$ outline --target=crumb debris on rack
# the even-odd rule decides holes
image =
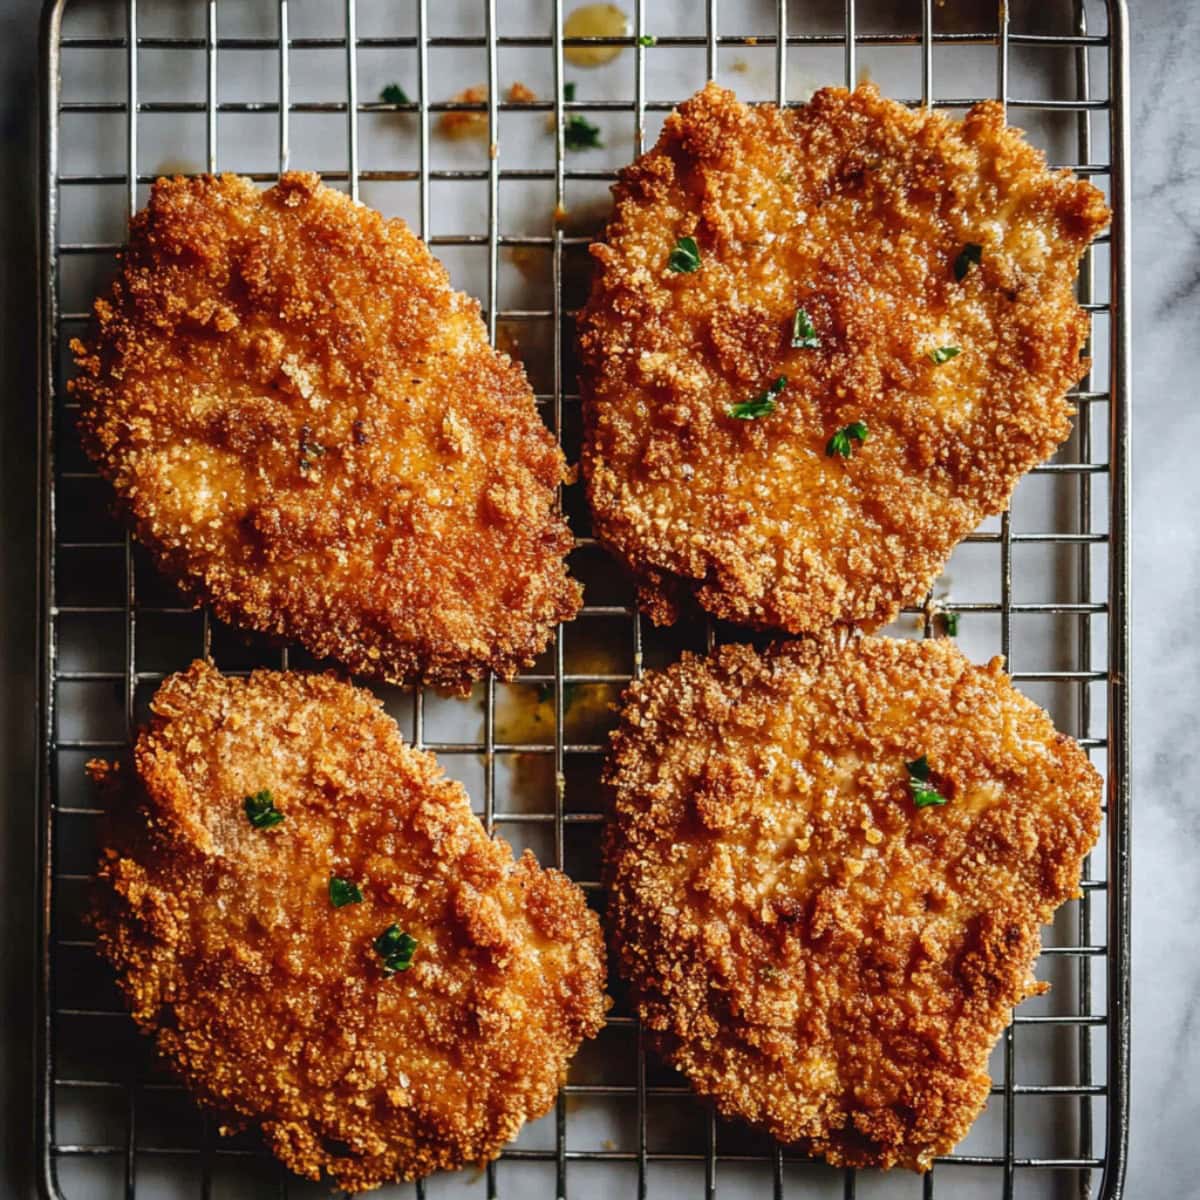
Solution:
[[[438,134],[450,140],[461,140],[471,138],[486,138],[488,131],[488,116],[487,112],[459,111],[442,112],[436,126]],[[482,83],[461,90],[450,98],[450,102],[458,104],[485,104],[489,98],[488,87]],[[509,103],[531,103],[537,100],[537,94],[522,82],[516,81],[506,90],[505,97]],[[489,148],[490,157],[496,157],[496,149],[493,143]]]

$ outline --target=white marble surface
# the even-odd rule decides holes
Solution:
[[[1200,435],[1200,413],[1176,382],[1189,378],[1182,360],[1198,319],[1200,206],[1195,190],[1200,171],[1191,85],[1200,71],[1200,10],[1180,0],[1141,5],[1133,14],[1135,291],[1134,730],[1134,1110],[1128,1194],[1132,1197],[1200,1195],[1192,1176],[1196,1127],[1200,1121],[1200,1029],[1196,1028],[1197,957],[1190,944],[1191,926],[1200,906],[1192,857],[1200,853],[1197,756],[1190,739],[1200,687],[1195,637],[1189,620],[1200,545],[1195,514],[1200,503],[1200,476],[1191,463],[1192,446]],[[32,113],[35,4],[10,1],[0,5],[0,82],[3,86],[5,143],[11,159],[5,205],[3,365],[10,391],[0,417],[0,542],[6,549],[0,596],[0,679],[0,759],[6,764],[0,822],[5,871],[0,896],[0,935],[6,948],[0,1027],[0,1194],[27,1195],[31,1160],[30,1037],[33,955],[30,683],[32,679],[32,507],[29,497],[32,415],[32,263],[30,222],[35,200]],[[691,1194],[682,1179],[678,1194]]]
[[[1200,577],[1200,478],[1188,450],[1200,437],[1200,411],[1189,384],[1200,306],[1200,134],[1192,102],[1200,77],[1200,8],[1186,0],[1157,0],[1133,6],[1133,139],[1134,291],[1133,622],[1134,856],[1133,1116],[1129,1196],[1200,1196],[1196,1131],[1200,1126],[1200,960],[1194,939],[1200,916],[1200,756],[1194,741],[1200,700],[1200,641],[1192,626]]]

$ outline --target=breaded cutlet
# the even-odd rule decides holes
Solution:
[[[1020,475],[1052,454],[1070,433],[1073,408],[1063,394],[1083,376],[1089,324],[1074,295],[1080,254],[1109,221],[1099,190],[1065,171],[1053,172],[994,101],[978,104],[962,121],[884,99],[873,86],[821,89],[800,109],[747,105],[713,83],[668,116],[656,146],[623,171],[615,190],[615,217],[592,252],[598,266],[580,324],[585,431],[582,460],[596,535],[640,580],[642,606],[657,623],[673,621],[680,601],[693,595],[712,615],[748,626],[814,634],[840,623],[874,630],[923,598],[955,545],[987,516],[1003,510]]]
[[[491,348],[477,302],[452,288],[446,270],[401,220],[388,220],[309,174],[290,172],[266,192],[237,176],[160,179],[132,224],[120,276],[96,305],[93,328],[72,346],[80,372],[68,385],[79,406],[84,444],[156,562],[191,597],[231,623],[304,645],[311,652],[383,681],[427,683],[464,691],[491,668],[505,677],[535,661],[556,622],[573,617],[581,592],[564,567],[573,540],[556,505],[556,487],[568,477],[562,454],[537,412],[522,367]]]
[[[726,1115],[739,1117],[835,1165],[927,1168],[961,1140],[988,1100],[988,1056],[1020,1000],[1046,990],[1033,976],[1041,925],[1079,891],[1081,864],[1100,831],[1100,779],[1082,749],[1011,685],[998,661],[973,666],[948,639],[912,641],[865,637],[785,642],[761,653],[746,645],[725,646],[709,659],[692,656],[629,687],[604,773],[613,803],[606,839],[609,934],[651,1043]]]
[[[135,781],[96,763],[92,772],[114,778],[116,819],[100,866],[93,917],[101,953],[111,962],[135,1020],[190,1091],[230,1129],[257,1126],[269,1148],[293,1171],[352,1192],[493,1159],[522,1126],[550,1109],[575,1049],[599,1030],[606,1010],[604,948],[598,919],[571,880],[486,833],[461,785],[447,778],[432,755],[406,745],[377,698],[330,675],[262,671],[233,679],[200,661],[162,683],[134,752]]]

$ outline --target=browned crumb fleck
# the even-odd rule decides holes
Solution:
[[[486,112],[450,111],[440,114],[436,126],[437,131],[449,140],[460,140],[474,137],[483,138],[487,136],[488,128],[488,116]],[[487,85],[479,84],[464,89],[450,98],[452,103],[486,103],[488,96]]]
[[[1031,975],[1042,923],[1079,890],[1081,860],[1098,838],[1101,782],[1082,749],[1009,684],[998,660],[975,667],[950,642],[861,638],[841,649],[833,640],[781,644],[761,654],[748,646],[726,646],[709,659],[692,656],[629,687],[605,772],[615,802],[605,844],[610,894],[609,924],[622,973],[633,983],[638,1011],[658,1049],[719,1107],[837,1165],[927,1168],[962,1138],[989,1096],[988,1055],[1019,1001],[1046,988]],[[905,765],[924,756],[946,804],[915,809]]]
[[[572,538],[554,507],[554,487],[566,477],[563,457],[539,418],[523,371],[489,346],[477,302],[451,289],[445,270],[400,220],[386,220],[308,174],[290,173],[266,193],[238,176],[159,180],[146,210],[134,217],[121,277],[97,303],[93,331],[71,344],[81,373],[71,384],[87,451],[110,482],[159,566],[223,619],[300,643],[370,676],[464,688],[491,667],[507,675],[534,661],[555,622],[573,616],[581,598],[562,561]]]
[[[451,111],[442,113],[439,117],[436,128],[441,135],[451,140],[460,140],[470,138],[486,138],[488,131],[488,114],[484,112]],[[480,84],[466,88],[451,97],[451,102],[483,104],[489,99],[487,85]],[[529,103],[537,100],[536,92],[517,80],[507,89],[506,98],[510,103]],[[490,146],[491,155],[495,158],[495,146]]]
[[[119,775],[120,763],[97,758],[86,760],[84,769],[89,778],[99,786],[107,786]]]
[[[377,699],[330,676],[259,671],[246,680],[227,678],[200,661],[162,684],[133,756],[144,795],[124,819],[100,865],[95,917],[100,950],[113,964],[135,1020],[202,1103],[222,1114],[226,1131],[255,1123],[274,1152],[293,1171],[316,1180],[325,1171],[340,1189],[355,1191],[494,1158],[522,1125],[549,1110],[576,1047],[599,1030],[605,1012],[603,943],[598,920],[570,880],[486,834],[461,786],[445,777],[432,755],[407,747]],[[373,940],[393,923],[418,940],[410,969],[387,976]],[[243,811],[244,798],[264,788],[284,820],[271,828],[254,828]],[[363,901],[334,909],[328,892],[331,875],[356,883]]]
[[[822,90],[797,111],[747,105],[712,83],[668,118],[657,146],[622,173],[605,242],[591,248],[599,267],[580,323],[586,432],[583,460],[597,537],[641,577],[647,609],[656,620],[673,620],[678,597],[691,593],[716,616],[754,626],[816,633],[837,622],[876,628],[922,597],[954,546],[987,515],[1003,510],[1020,475],[1052,453],[1069,433],[1072,407],[1063,394],[1088,368],[1081,356],[1089,325],[1073,294],[1079,256],[1110,216],[1099,190],[1065,172],[1053,172],[992,101],[976,106],[962,122],[883,99],[874,87]],[[735,420],[730,408],[762,393],[780,375],[788,379],[773,412],[754,420]],[[857,420],[867,422],[870,438],[849,459],[825,453],[831,435]],[[702,266],[691,274],[667,267],[676,240],[687,235],[698,242]],[[792,348],[792,321],[803,306],[821,339],[818,349]],[[953,264],[968,242],[982,246],[981,262],[957,281]],[[962,353],[940,366],[930,361],[929,351],[953,344]]]

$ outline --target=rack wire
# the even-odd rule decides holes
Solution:
[[[431,35],[428,0],[413,0],[415,32],[402,36],[360,36],[357,0],[346,0],[340,36],[290,37],[288,0],[274,0],[274,37],[221,36],[221,18],[233,0],[198,0],[203,34],[142,35],[143,0],[123,0],[124,30],[96,35],[63,32],[69,0],[51,0],[44,13],[40,446],[42,666],[39,860],[42,905],[38,1097],[43,1188],[48,1197],[225,1194],[229,1169],[256,1194],[302,1195],[303,1187],[267,1163],[251,1139],[218,1139],[209,1118],[185,1117],[160,1135],[161,1112],[185,1097],[135,1043],[119,1005],[82,963],[93,954],[77,919],[89,877],[90,830],[101,813],[72,783],[85,757],[126,749],[148,690],[183,661],[144,667],[143,652],[158,619],[188,614],[148,576],[128,535],[79,516],[79,486],[95,478],[78,459],[60,354],[86,314],[62,304],[64,262],[115,253],[116,240],[60,237],[60,214],[66,194],[119,186],[131,214],[154,175],[139,170],[139,139],[147,116],[203,116],[206,171],[218,169],[221,122],[232,114],[275,116],[276,159],[247,175],[269,183],[290,165],[296,114],[344,115],[344,156],[320,172],[358,199],[363,183],[416,184],[416,230],[435,248],[480,247],[486,254],[485,318],[494,341],[501,323],[550,323],[550,385],[536,396],[549,425],[566,442],[578,402],[565,338],[573,314],[564,298],[565,257],[589,240],[556,226],[546,234],[502,233],[500,185],[519,181],[550,183],[557,212],[567,208],[568,184],[611,181],[613,171],[568,166],[562,130],[570,114],[633,114],[632,156],[646,148],[648,114],[667,112],[680,97],[650,98],[646,57],[663,49],[704,51],[704,77],[716,77],[722,51],[773,49],[774,100],[789,104],[789,55],[798,49],[843,50],[845,83],[858,80],[861,55],[873,48],[912,47],[920,56],[920,94],[907,102],[959,109],[985,97],[937,94],[943,55],[968,47],[994,50],[994,94],[1012,111],[1066,115],[1074,124],[1074,150],[1062,164],[1106,187],[1115,213],[1111,234],[1083,262],[1079,299],[1099,329],[1097,367],[1076,389],[1077,432],[1063,455],[1035,470],[1059,490],[1046,529],[1017,530],[1010,512],[967,540],[998,555],[997,598],[947,604],[953,611],[998,622],[998,644],[1019,684],[1069,692],[1068,719],[1107,778],[1105,855],[1100,872],[1089,861],[1081,899],[1055,929],[1066,937],[1044,949],[1069,1010],[1018,1012],[997,1055],[995,1148],[946,1156],[923,1178],[830,1171],[726,1125],[648,1055],[635,1016],[619,1004],[607,1027],[624,1041],[633,1063],[620,1079],[572,1080],[558,1098],[543,1145],[516,1144],[458,1195],[577,1197],[623,1193],[646,1200],[686,1189],[705,1197],[843,1195],[1095,1195],[1114,1200],[1122,1194],[1128,1111],[1129,1024],[1128,465],[1128,229],[1126,16],[1123,3],[1068,3],[1069,33],[1012,30],[1007,0],[990,30],[937,31],[934,0],[913,0],[914,29],[862,28],[856,0],[844,0],[840,31],[804,28],[799,4],[776,0],[773,27],[735,36],[721,31],[732,0],[704,0],[703,33],[663,36],[644,46],[649,2],[634,0],[628,37],[564,39],[563,0],[548,0],[544,34],[501,34],[496,0],[481,0],[483,35]],[[561,627],[543,661],[519,682],[552,694],[553,736],[506,738],[497,721],[499,687],[494,677],[482,684],[482,733],[441,735],[443,702],[418,690],[400,704],[415,745],[482,764],[482,819],[509,836],[541,836],[543,856],[571,872],[594,900],[600,884],[571,859],[601,821],[586,783],[603,751],[602,731],[571,732],[567,698],[571,686],[617,689],[653,657],[678,651],[642,623],[629,597],[614,597],[590,580],[580,621],[625,622],[623,671],[590,670],[574,665]],[[632,98],[566,101],[564,51],[574,46],[615,46],[633,55]],[[118,171],[72,170],[60,152],[61,118],[74,113],[122,117],[125,165]],[[139,93],[140,57],[157,50],[186,50],[204,55],[204,100],[146,100]],[[480,168],[434,168],[430,118],[457,111],[485,114],[490,154]],[[362,168],[360,122],[374,113],[408,113],[417,123],[415,169]],[[500,308],[501,253],[522,247],[550,253],[553,297],[547,307]],[[411,52],[418,98],[400,105],[362,99],[359,56],[374,49]],[[63,98],[63,57],[119,52],[127,86],[122,100]],[[556,146],[552,168],[509,163],[503,154],[500,115],[519,111],[552,115]],[[217,64],[227,53],[271,52],[278,67],[274,100],[221,100]],[[488,91],[486,104],[435,99],[429,51],[481,52]],[[486,186],[485,230],[437,234],[430,214],[433,184],[465,181]],[[517,104],[500,97],[500,56],[516,49],[552,56],[553,99]],[[1010,55],[1025,50],[1063,51],[1071,58],[1069,94],[1022,96],[1012,89]],[[498,771],[517,758],[550,763],[553,801],[534,811],[511,811],[498,801]],[[344,52],[344,99],[300,102],[293,97],[294,56],[312,50]],[[250,663],[205,611],[192,649],[231,669],[305,662],[298,652],[258,650]],[[1070,662],[1024,663],[1015,624],[1033,615],[1067,622]],[[1074,566],[1045,599],[1018,598],[1022,576],[1013,559],[1027,550],[1074,556]],[[1070,1105],[1051,1153],[1020,1152],[1021,1106],[1037,1099]],[[582,1147],[571,1142],[572,1105],[610,1105],[625,1124],[627,1144]],[[1050,1034],[1067,1061],[1066,1081],[1019,1080],[1017,1039]],[[63,651],[68,627],[120,647],[119,661],[72,661]],[[117,700],[120,721],[83,714],[77,688],[91,688]],[[666,1141],[655,1133],[664,1107],[691,1113],[684,1134],[668,1120]],[[443,1193],[436,1180],[396,1190],[420,1198]],[[577,558],[596,549],[584,527],[575,541]],[[710,647],[721,633],[710,625],[692,635]]]

